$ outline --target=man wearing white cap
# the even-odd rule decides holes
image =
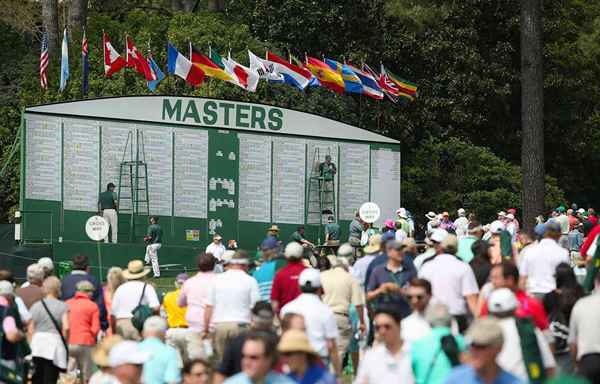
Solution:
[[[502,328],[504,339],[503,347],[497,359],[498,364],[504,369],[524,381],[544,379],[553,375],[556,363],[549,345],[541,331],[537,328],[529,318],[516,319],[514,314],[518,306],[518,302],[513,292],[507,288],[500,288],[491,293],[488,303],[489,313],[500,319],[499,324]]]
[[[457,212],[458,216],[458,217],[454,222],[457,238],[458,236],[459,240],[463,237],[467,235],[467,232],[469,221],[466,216],[466,212],[464,208],[459,208]]]
[[[302,294],[295,299],[284,306],[281,310],[281,318],[289,313],[301,314],[304,318],[306,327],[306,332],[312,346],[326,364],[331,362],[337,375],[341,374],[341,362],[339,358],[337,345],[339,336],[335,315],[330,307],[321,301],[320,296],[324,293],[321,284],[320,272],[312,268],[308,268],[301,272],[298,281]]]
[[[215,234],[213,237],[213,241],[207,246],[205,252],[208,253],[212,254],[217,260],[221,261],[224,253],[226,249],[222,242],[222,238],[219,234]]]
[[[424,262],[434,257],[435,255],[444,253],[441,247],[442,241],[447,237],[448,233],[445,229],[434,229],[430,234],[426,240],[428,247],[426,251],[416,257],[413,263],[418,272],[419,271]]]
[[[431,211],[424,216],[428,219],[427,226],[427,232],[430,233],[436,228],[439,226],[439,221],[435,212]]]
[[[150,357],[148,353],[143,350],[138,342],[126,340],[118,343],[109,351],[108,363],[112,371],[112,375],[117,379],[117,383],[122,384],[137,384],[141,383],[143,365]]]
[[[248,328],[251,322],[251,310],[260,298],[259,288],[256,280],[246,273],[249,263],[248,255],[240,250],[231,257],[226,257],[224,261],[225,265],[225,272],[217,275],[214,279],[213,285],[209,288],[208,301],[204,315],[204,336],[208,335],[211,319],[215,324],[215,349],[217,360],[222,357],[226,344],[233,338]]]

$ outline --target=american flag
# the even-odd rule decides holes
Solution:
[[[40,83],[43,90],[48,88],[47,76],[48,58],[48,34],[45,30],[42,37],[41,47],[40,60]]]

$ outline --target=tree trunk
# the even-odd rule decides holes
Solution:
[[[193,11],[196,4],[198,0],[171,0],[171,8],[176,11],[191,12]]]
[[[42,0],[42,15],[43,25],[45,29],[48,33],[48,46],[49,54],[51,55],[57,52],[58,46],[59,37],[58,26],[58,4],[57,0]]]
[[[523,221],[525,230],[532,230],[535,224],[535,217],[544,212],[545,179],[544,152],[544,140],[543,111],[544,107],[543,92],[542,37],[542,0],[521,0],[520,38],[521,42],[521,92],[522,148],[521,160],[523,178],[522,183]]]
[[[70,29],[74,36],[79,36],[86,27],[87,21],[88,0],[70,0],[70,3],[68,15],[68,25]]]
[[[208,10],[211,11],[216,12],[224,10],[225,6],[224,0],[208,0],[207,7]]]

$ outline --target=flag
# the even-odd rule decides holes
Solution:
[[[111,78],[112,74],[117,72],[121,70],[127,63],[113,47],[110,42],[107,34],[103,32],[103,42],[104,60],[104,64],[105,76]]]
[[[48,35],[47,31],[44,31],[42,37],[40,56],[40,66],[39,70],[40,76],[40,84],[43,89],[47,89],[48,87],[47,77],[48,57]]]
[[[144,76],[147,81],[151,81],[154,80],[153,75],[147,60],[143,56],[137,49],[132,40],[128,35],[126,41],[127,46],[126,63],[127,67],[131,68],[135,68],[136,71]]]
[[[82,94],[85,95],[88,93],[89,84],[88,80],[89,74],[89,70],[88,47],[88,41],[84,30],[82,42]]]
[[[361,80],[359,78],[350,68],[350,67],[345,64],[340,63],[334,60],[329,59],[325,59],[325,63],[333,69],[342,76],[343,81],[344,85],[344,90],[348,93],[355,93],[362,94],[363,89]]]
[[[222,69],[224,70],[225,69],[225,65],[223,61],[223,59],[218,53],[216,50],[212,50],[212,49],[209,45],[209,56],[210,60]]]
[[[60,88],[59,86],[60,92],[64,90],[67,84],[69,77],[69,72],[68,51],[67,30],[65,27],[64,31],[62,44],[61,67]]]
[[[151,80],[147,81],[147,85],[149,89],[153,92],[155,91],[158,85],[165,77],[164,73],[163,73],[159,67],[153,59],[151,55],[147,58],[147,60],[148,64],[152,72],[153,76],[153,80]]]
[[[218,65],[213,62],[213,61],[203,54],[194,46],[190,43],[191,55],[191,62],[197,67],[201,69],[206,76],[216,78],[222,80],[231,82],[235,80],[228,74]]]
[[[322,85],[319,81],[305,65],[305,64],[293,55],[289,54],[290,63],[295,63],[295,65],[299,67],[304,69],[310,73],[311,78],[307,86],[308,87],[310,88],[315,87],[319,87]]]
[[[273,65],[274,72],[283,76],[283,81],[286,83],[296,87],[301,90],[304,90],[308,85],[312,77],[311,71],[292,64],[271,52],[267,51],[267,60],[264,61],[269,65]]]
[[[169,43],[168,44],[168,71],[170,74],[174,74],[184,79],[194,86],[199,86],[204,80],[205,74],[200,67],[196,66]]]
[[[312,57],[307,57],[307,66],[310,70],[317,78],[323,86],[328,88],[338,93],[343,93],[345,88],[343,79],[341,75],[329,65],[322,61]]]
[[[369,73],[377,80],[377,84],[383,92],[392,102],[397,103],[399,95],[399,90],[397,86],[382,73],[378,75],[369,66],[365,64],[364,69]]]
[[[392,82],[396,85],[398,90],[399,96],[404,97],[412,101],[417,97],[417,88],[416,84],[410,82],[399,77],[388,70],[387,71],[383,65],[381,65],[381,72],[387,79],[387,80]]]
[[[362,84],[362,94],[377,100],[383,99],[384,95],[376,80],[378,76],[370,73],[367,64],[363,65],[363,70],[359,69],[349,64],[345,64],[356,74],[360,80]]]
[[[225,59],[221,59],[225,67],[225,71],[234,78],[234,84],[239,86],[250,92],[255,92],[259,79],[259,74],[249,68],[242,65],[236,62],[230,58]]]
[[[260,78],[268,80],[270,82],[282,83],[284,80],[283,75],[275,72],[273,63],[266,60],[261,59],[248,50],[250,69],[257,73]]]

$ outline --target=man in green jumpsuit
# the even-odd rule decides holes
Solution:
[[[118,221],[117,207],[118,209],[117,195],[115,192],[115,186],[112,182],[107,185],[106,191],[99,194],[98,203],[98,212],[108,223],[111,230],[111,239],[113,243],[117,243]],[[109,234],[104,240],[106,244],[109,242]]]
[[[162,245],[162,229],[158,223],[158,216],[151,216],[149,220],[150,220],[150,224],[147,230],[147,234],[144,238],[144,241],[148,244],[146,248],[145,261],[147,263],[151,263],[155,279],[160,276],[160,272],[158,258],[158,251]]]

